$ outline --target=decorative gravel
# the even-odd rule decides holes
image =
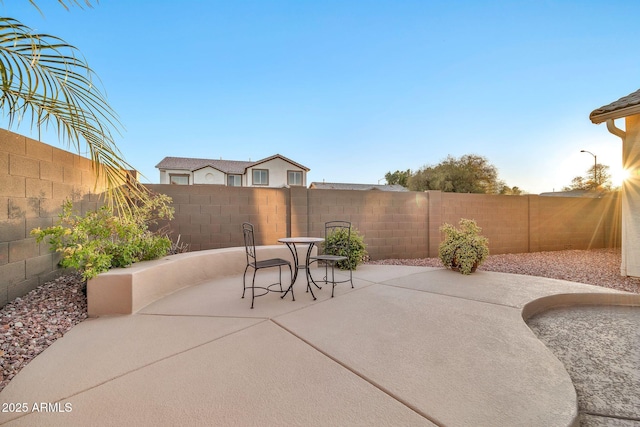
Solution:
[[[8,384],[15,375],[35,357],[43,351],[57,339],[61,337],[74,326],[87,318],[87,300],[84,290],[84,284],[78,275],[73,274],[62,276],[35,289],[23,297],[14,300],[0,309],[0,391]]]
[[[87,318],[87,303],[83,283],[78,275],[66,275],[43,285],[21,298],[16,299],[0,309],[0,392],[23,367],[74,326]],[[640,293],[640,280],[620,276],[620,265],[621,255],[619,249],[600,249],[585,251],[576,250],[517,254],[492,255],[480,266],[480,270],[522,274],[561,279]],[[424,259],[398,259],[371,261],[366,264],[379,265],[402,265],[442,267],[440,260],[436,258]]]
[[[572,250],[514,254],[490,255],[484,263],[479,266],[478,270],[519,274],[551,278],[583,283],[636,293],[640,293],[640,279],[620,276],[621,254],[621,249],[595,249],[593,250]],[[401,265],[435,267],[444,267],[439,258],[423,258],[421,259],[391,259],[366,262],[367,264],[380,265]]]

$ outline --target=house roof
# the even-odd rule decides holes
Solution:
[[[569,190],[567,191],[550,192],[540,193],[539,196],[548,197],[572,197],[595,198],[601,198],[609,192],[600,191],[586,190]]]
[[[385,185],[363,184],[341,183],[326,183],[312,182],[309,187],[311,189],[325,189],[348,190],[377,190],[381,191],[404,192],[408,191],[406,188],[400,185]]]
[[[192,172],[207,167],[211,167],[225,173],[232,174],[241,174],[245,173],[246,169],[260,164],[276,158],[284,160],[308,172],[308,168],[279,154],[278,154],[256,161],[246,161],[224,160],[176,157],[166,157],[159,163],[155,167],[159,169],[168,169],[187,170]]]
[[[640,114],[640,90],[639,90],[609,104],[592,111],[589,117],[594,124],[598,124],[606,121],[610,119],[614,120],[636,114]]]

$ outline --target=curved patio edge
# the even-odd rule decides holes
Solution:
[[[149,304],[181,289],[208,281],[242,273],[246,267],[246,256],[244,246],[191,252],[167,256],[161,259],[136,263],[129,267],[112,269],[88,281],[87,290],[88,316],[93,317],[111,315],[133,314]],[[291,253],[285,245],[256,246],[258,259],[281,258],[293,261]],[[306,247],[303,254],[299,252],[299,256],[306,256]]]
[[[522,317],[525,322],[533,316],[552,309],[565,307],[590,305],[613,306],[640,306],[640,294],[626,293],[566,293],[550,295],[535,299],[524,305],[522,309]]]

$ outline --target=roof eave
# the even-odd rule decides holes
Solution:
[[[612,120],[618,119],[634,115],[640,114],[640,105],[635,105],[628,107],[624,108],[599,114],[590,114],[590,120],[595,124],[599,124],[611,119]]]

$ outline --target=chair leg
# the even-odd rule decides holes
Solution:
[[[349,267],[350,281],[352,289],[354,288],[353,280],[352,275],[352,270],[351,265],[349,262]]]
[[[332,294],[331,296],[333,299],[334,295],[334,290],[336,285],[335,278],[335,263],[336,262],[332,263]]]
[[[247,264],[247,268],[246,266],[243,276],[243,289],[242,298],[246,297],[245,296],[246,286],[246,274],[249,267]]]
[[[257,271],[257,269],[254,269],[254,271],[252,283],[252,288],[251,286],[252,292],[252,300],[251,309],[255,308],[254,307],[255,291],[255,279]]]

